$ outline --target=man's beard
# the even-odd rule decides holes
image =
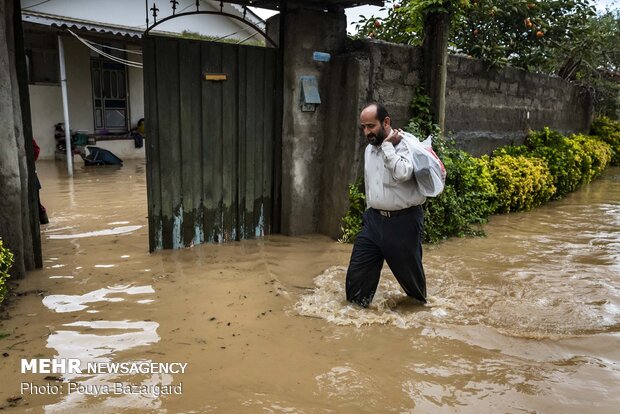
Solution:
[[[377,134],[371,133],[366,136],[367,142],[372,145],[377,146],[381,145],[387,136],[386,137],[386,132],[383,126],[381,126],[381,128]]]

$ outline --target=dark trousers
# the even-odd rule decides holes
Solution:
[[[369,209],[364,213],[362,230],[355,241],[346,277],[346,292],[347,300],[365,307],[371,303],[379,282],[384,259],[407,295],[426,303],[426,281],[422,263],[423,217],[423,209],[419,205],[410,212],[396,217],[385,217],[373,209]]]

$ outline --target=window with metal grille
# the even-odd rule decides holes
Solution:
[[[91,55],[91,74],[93,94],[94,124],[94,128],[97,133],[114,132],[123,132],[128,130],[127,76],[126,72],[126,68],[123,64],[115,62],[105,58],[97,57]]]

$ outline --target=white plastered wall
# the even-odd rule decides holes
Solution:
[[[72,131],[84,131],[88,133],[94,133],[92,90],[90,70],[90,53],[88,48],[74,38],[64,36],[63,41],[66,66],[70,124]],[[54,138],[54,125],[59,122],[64,122],[62,104],[61,90],[60,85],[29,85],[33,132],[36,140],[41,149],[40,159],[54,159],[54,155],[56,142]],[[142,70],[137,68],[129,68],[128,74],[130,117],[131,127],[135,126],[144,113],[144,102]],[[97,146],[110,150],[122,159],[145,158],[144,148],[136,149],[133,141],[129,140],[99,141]],[[139,55],[131,54],[131,60],[142,61]],[[138,46],[132,46],[131,49],[138,50]]]
[[[65,36],[64,35],[63,40],[65,51],[65,57],[67,77],[67,87],[69,106],[70,126],[73,131],[84,131],[88,133],[92,133],[94,124],[93,112],[92,91],[90,68],[90,53],[88,48],[74,38]]]
[[[143,75],[143,70],[135,67],[128,67],[128,77],[130,116],[130,128],[135,127],[140,119],[144,117],[144,98]],[[127,59],[137,62],[142,63],[142,56],[134,53],[127,53]],[[137,51],[141,51],[141,48],[137,46],[132,45],[127,47],[128,50]]]
[[[70,128],[75,131],[82,130],[91,133],[93,121],[90,76],[90,58],[88,50],[74,39],[63,37],[67,79],[67,90],[69,105]],[[61,91],[60,85],[36,85],[29,85],[29,87],[33,134],[41,150],[40,159],[53,159],[56,142],[54,136],[54,124],[64,122]]]
[[[38,144],[41,149],[40,155],[40,159],[53,159],[55,147],[54,130],[54,124],[62,121],[63,117],[61,91],[60,87],[55,85],[30,85],[29,88],[33,135]]]

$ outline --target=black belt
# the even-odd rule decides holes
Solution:
[[[410,213],[414,211],[416,209],[420,207],[421,206],[411,206],[411,207],[399,210],[391,211],[375,209],[376,208],[371,208],[372,210],[381,215],[388,218],[393,217],[395,217]]]

